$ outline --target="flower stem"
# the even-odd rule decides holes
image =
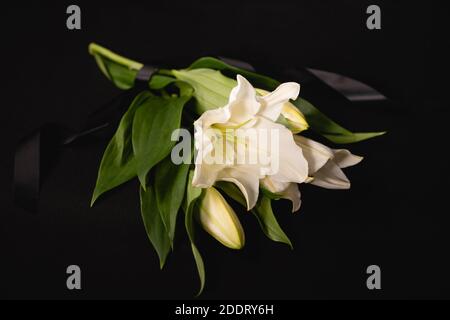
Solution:
[[[162,75],[172,76],[174,75],[172,71],[173,70],[164,69],[160,69],[159,68],[158,73]]]

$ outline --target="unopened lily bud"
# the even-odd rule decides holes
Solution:
[[[294,105],[290,101],[284,103],[281,111],[281,118],[282,116],[281,122],[290,130],[295,134],[307,130],[309,126],[302,112]],[[263,96],[269,93],[269,92],[262,89],[256,89],[257,93]]]
[[[296,134],[303,131],[308,129],[309,126],[303,114],[298,108],[291,103],[287,101],[283,106],[281,114],[286,120],[288,125],[288,128],[295,134]]]
[[[217,240],[227,247],[234,249],[241,249],[245,243],[245,237],[244,232],[239,220],[234,211],[219,192],[213,187],[211,187],[204,190],[204,194],[199,207],[199,216],[201,224],[206,231]]]

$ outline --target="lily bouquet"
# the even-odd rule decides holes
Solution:
[[[351,184],[341,169],[358,164],[363,159],[344,149],[332,149],[301,134],[310,128],[335,144],[350,143],[380,136],[384,132],[354,133],[342,127],[327,117],[306,100],[299,97],[300,85],[294,82],[282,83],[263,75],[233,66],[215,58],[203,57],[182,70],[152,69],[140,63],[120,56],[96,44],[90,44],[89,49],[103,74],[119,88],[125,90],[133,88],[142,75],[146,73],[145,86],[136,96],[122,118],[114,135],[108,145],[101,162],[91,205],[104,193],[136,177],[140,184],[141,213],[147,234],[159,257],[161,269],[174,245],[177,217],[183,212],[186,229],[200,278],[200,295],[205,285],[205,269],[195,236],[195,225],[199,225],[224,246],[239,250],[245,245],[245,233],[237,214],[227,202],[232,199],[254,214],[267,238],[293,246],[278,223],[271,205],[272,200],[287,199],[292,202],[292,212],[298,211],[301,205],[300,186],[305,183],[331,189],[348,189]]]

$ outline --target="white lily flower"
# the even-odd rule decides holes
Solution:
[[[307,159],[309,167],[309,175],[313,177],[311,184],[330,189],[350,189],[350,182],[344,173],[341,169],[344,168],[355,165],[362,161],[363,157],[353,155],[348,150],[342,149],[333,149],[329,148],[324,145],[310,139],[296,135],[294,138],[297,144],[302,148],[304,157]]]
[[[221,108],[206,111],[194,124],[195,130],[195,146],[197,153],[195,161],[195,171],[193,179],[193,185],[202,188],[209,188],[217,181],[226,181],[234,183],[242,192],[246,200],[248,211],[254,207],[258,199],[260,179],[270,176],[271,180],[277,183],[303,183],[308,177],[308,164],[302,153],[301,148],[295,144],[292,132],[284,126],[276,122],[282,111],[283,105],[291,99],[296,99],[299,93],[300,85],[294,82],[281,84],[275,91],[263,96],[259,96],[252,85],[243,77],[238,74],[237,79],[238,84],[230,93],[228,104]],[[275,141],[277,148],[269,147],[267,143],[261,144],[260,133],[277,133],[271,136],[271,147]],[[250,158],[263,154],[267,155],[267,161],[262,161],[259,156],[257,163],[249,161],[242,163],[237,160]],[[210,158],[222,154],[226,160],[221,163],[216,161],[211,162]],[[238,131],[243,133],[244,139],[240,138]],[[222,152],[225,146],[226,151]]]
[[[213,187],[205,189],[199,208],[199,219],[204,229],[217,240],[227,247],[234,249],[241,249],[245,243],[245,235],[241,224],[234,211],[219,192]]]

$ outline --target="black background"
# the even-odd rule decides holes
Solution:
[[[0,25],[2,44],[2,102],[0,190],[0,298],[124,298],[187,299],[194,297],[198,284],[194,263],[184,230],[179,225],[176,247],[163,271],[159,271],[157,256],[147,239],[139,213],[137,183],[132,182],[111,193],[90,210],[89,203],[98,164],[107,141],[97,141],[65,149],[42,188],[39,213],[31,214],[13,206],[11,189],[14,147],[23,136],[48,121],[74,126],[100,105],[120,91],[105,79],[87,52],[88,43],[94,41],[134,59],[149,63],[161,62],[181,68],[202,55],[220,55],[250,61],[262,72],[288,67],[312,67],[342,73],[370,84],[391,98],[390,102],[356,104],[345,109],[337,109],[330,105],[317,106],[337,121],[354,130],[389,130],[387,136],[349,146],[354,153],[365,156],[364,163],[346,171],[352,182],[351,191],[331,191],[308,186],[302,188],[303,207],[298,215],[289,214],[287,202],[277,203],[279,221],[294,243],[295,251],[265,238],[252,215],[241,213],[240,217],[246,231],[247,245],[241,252],[229,251],[202,232],[200,246],[206,263],[207,286],[201,299],[395,298],[450,298],[448,210],[445,206],[448,163],[445,139],[449,120],[445,97],[446,85],[442,58],[447,54],[442,51],[448,39],[442,29],[445,18],[438,3],[419,4],[403,1],[261,1],[181,2],[126,1],[116,4],[109,1],[76,2],[82,9],[82,31],[66,30],[66,1],[2,4]],[[66,290],[66,267],[73,263],[82,267],[82,291],[73,292]],[[366,7],[372,3],[380,5],[382,12],[382,30],[371,31],[366,28]],[[366,287],[366,267],[373,264],[380,265],[382,272],[382,291],[369,291]]]

